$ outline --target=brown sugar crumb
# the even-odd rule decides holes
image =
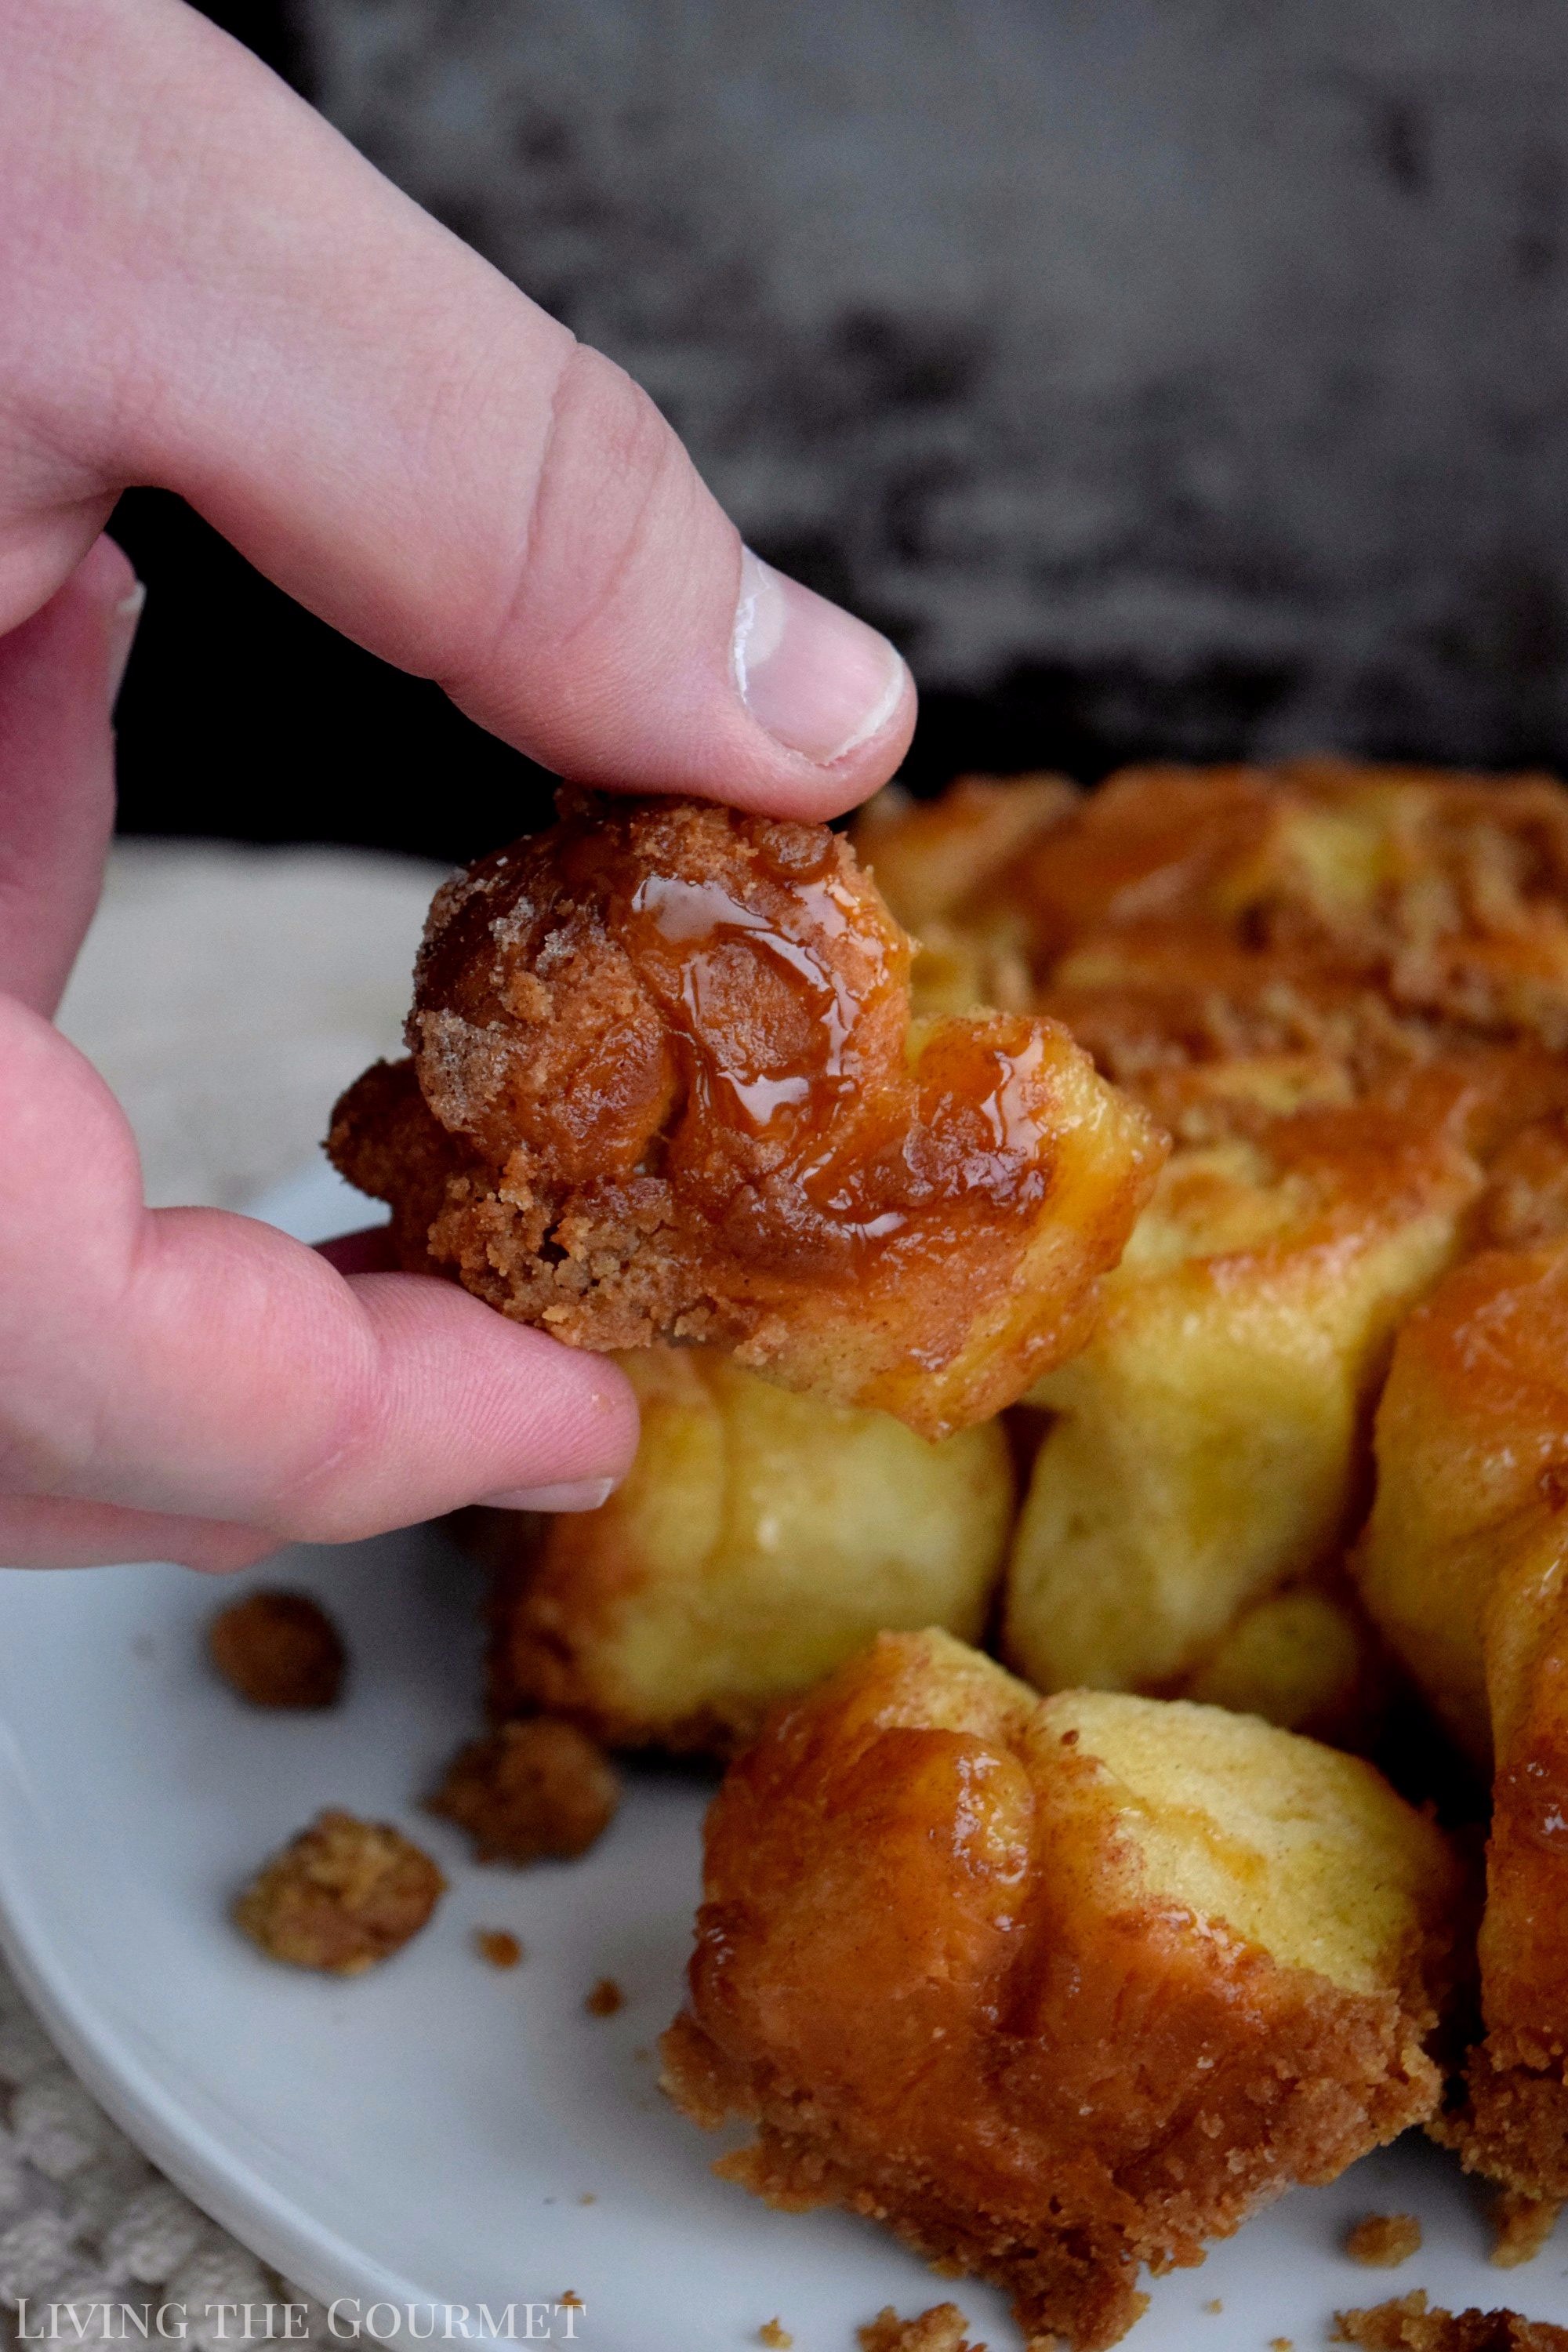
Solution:
[[[428,1856],[390,1824],[367,1822],[345,1811],[329,1809],[269,1860],[237,1900],[234,1916],[242,1931],[275,1959],[344,1976],[357,1975],[404,1947],[427,1921],[447,1885],[441,1872]]]
[[[1424,2239],[1420,2223],[1414,2216],[1368,2214],[1348,2232],[1344,2250],[1352,2260],[1370,2267],[1395,2267],[1420,2250]]]
[[[1419,2290],[1372,2308],[1337,2313],[1333,2340],[1363,2347],[1365,2352],[1568,2352],[1568,2328],[1526,2318],[1506,2308],[1487,2312],[1473,2308],[1456,2315],[1440,2308],[1429,2308],[1425,2292]]]
[[[548,1717],[507,1723],[466,1745],[457,1755],[427,1808],[468,1832],[479,1862],[526,1864],[543,1858],[569,1858],[581,1854],[596,1841],[615,1814],[620,1800],[620,1780],[600,1748],[574,1726]]]
[[[606,2018],[615,2014],[624,2007],[626,1996],[618,1983],[608,1976],[598,1979],[584,1999],[584,2006],[588,2014],[596,2018]]]
[[[794,2335],[783,2326],[779,2319],[775,2317],[761,2325],[757,2331],[758,2342],[773,2352],[789,2352],[795,2342]]]
[[[911,2319],[901,2320],[891,2306],[884,2306],[873,2321],[857,2331],[861,2352],[987,2352],[984,2344],[970,2344],[966,2338],[967,2319],[955,2305],[949,2302],[931,2307]]]
[[[256,1591],[221,1610],[208,1628],[208,1652],[219,1674],[238,1695],[256,1706],[275,1709],[319,1709],[332,1706],[340,1696],[346,1665],[346,1650],[336,1626],[319,1604],[306,1594],[281,1591]]]
[[[1294,2352],[1294,2340],[1284,2336],[1277,2336],[1269,2340],[1269,2352]]]
[[[558,2307],[564,2309],[585,2309],[584,2300],[574,2290],[567,2289],[558,2300]]]
[[[1532,2197],[1512,2189],[1502,2191],[1493,2208],[1491,2217],[1496,2237],[1490,2259],[1497,2267],[1516,2267],[1537,2257],[1550,2237],[1562,2207],[1557,2199]]]
[[[1205,2312],[1214,2315],[1220,2315],[1224,2309],[1222,2298],[1215,2297],[1205,2302],[1203,2307]]]
[[[523,1957],[523,1948],[519,1938],[509,1930],[479,1928],[474,1932],[475,1945],[481,1958],[492,1968],[504,1970],[517,1968]]]

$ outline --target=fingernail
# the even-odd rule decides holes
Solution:
[[[733,666],[736,683],[749,711],[776,741],[822,765],[842,759],[875,734],[891,719],[904,692],[907,670],[893,645],[868,625],[777,571],[744,548],[733,639]]]
[[[602,1507],[619,1483],[612,1477],[542,1486],[532,1488],[506,1490],[479,1498],[488,1507],[503,1509],[561,1513],[590,1511]]]
[[[112,608],[108,625],[109,668],[108,673],[108,694],[111,712],[118,698],[146,600],[146,587],[139,580]]]

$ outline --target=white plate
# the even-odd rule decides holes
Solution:
[[[0,1574],[0,1929],[7,1957],[77,2070],[128,2132],[216,2219],[322,2298],[412,2307],[555,2305],[569,2288],[584,2298],[574,2321],[535,2309],[531,2326],[593,2352],[738,2352],[776,2314],[802,2352],[850,2352],[855,2326],[891,2302],[904,2314],[952,2296],[997,2352],[1017,2343],[1000,2298],[988,2290],[939,2280],[871,2226],[841,2216],[783,2217],[714,2180],[714,2143],[675,2115],[656,2091],[653,2043],[679,2004],[698,1880],[705,1783],[688,1772],[636,1775],[626,1805],[585,1861],[524,1871],[479,1870],[416,1799],[478,1714],[479,1638],[474,1571],[430,1529],[336,1550],[300,1549],[238,1580],[311,1589],[331,1606],[353,1660],[347,1702],[329,1717],[289,1720],[247,1710],[215,1679],[203,1658],[204,1624],[233,1590],[167,1567]],[[1521,2303],[1531,2314],[1568,2322],[1568,2249],[1552,2247],[1530,2270],[1501,2274],[1487,2263],[1480,2200],[1453,2167],[1414,2136],[1330,2188],[1292,2193],[1193,2271],[1153,2284],[1153,2308],[1131,2341],[1159,2352],[1259,2352],[1271,2336],[1321,2342],[1331,2312],[1416,2285],[1437,2303]],[[452,1881],[432,1926],[401,1957],[346,1984],[295,1973],[257,1955],[227,1924],[236,1883],[326,1802],[400,1822],[437,1855]],[[1424,2221],[1424,2252],[1395,2273],[1373,2273],[1338,2252],[1347,2222],[1368,2211],[1414,2211]],[[267,1212],[306,1239],[362,1221],[363,1208],[324,1171],[271,1195]],[[476,1957],[477,1925],[512,1928],[528,1948],[521,1969],[497,1973]],[[601,1974],[628,1996],[619,2015],[597,2021],[583,1996]]]

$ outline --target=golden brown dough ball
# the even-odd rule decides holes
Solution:
[[[1460,1880],[1442,1836],[1362,1762],[1242,1716],[1115,1694],[1065,1693],[1046,1700],[943,1633],[886,1635],[772,1725],[729,1773],[708,1819],[704,1890],[686,2010],[664,2040],[665,2086],[698,2123],[745,2118],[757,2138],[718,2170],[786,2209],[837,2203],[886,2221],[928,2258],[1008,2287],[1021,2327],[1092,2352],[1117,2340],[1140,2311],[1139,2264],[1186,2264],[1290,2180],[1324,2181],[1436,2107],[1440,2079],[1426,2048],[1447,1978]]]
[[[882,1629],[937,1624],[978,1639],[999,1574],[1012,1517],[1013,1484],[1007,1443],[994,1422],[931,1443],[890,1417],[783,1391],[715,1349],[653,1349],[623,1359],[642,1410],[643,1443],[630,1475],[601,1509],[520,1525],[514,1515],[490,1517],[484,1548],[503,1563],[494,1615],[490,1685],[496,1710],[565,1713],[610,1743],[728,1749],[754,1731],[770,1705],[809,1687]]]
[[[1297,1113],[1252,1138],[1177,1150],[1105,1292],[1101,1318],[1087,1347],[1030,1392],[1055,1417],[1037,1456],[1008,1569],[1004,1636],[1008,1657],[1036,1685],[1168,1690],[1205,1669],[1245,1611],[1336,1562],[1353,1529],[1368,1471],[1367,1422],[1397,1323],[1449,1263],[1482,1172],[1452,1129],[1446,1087],[1421,1082],[1404,1099]]]

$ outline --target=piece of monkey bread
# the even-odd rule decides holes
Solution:
[[[1493,1807],[1479,1949],[1483,2038],[1468,2059],[1464,2098],[1442,2127],[1467,2164],[1531,2200],[1568,2199],[1568,1240],[1525,1251],[1487,1251],[1454,1271],[1402,1331],[1377,1418],[1375,1506],[1355,1562],[1365,1601],[1379,1627],[1459,1741],[1493,1773]]]
[[[666,2089],[701,2125],[741,2116],[757,2126],[755,2144],[720,2161],[721,2173],[786,2209],[837,2203],[884,2221],[941,2266],[987,2275],[1011,2291],[1021,2327],[1091,2351],[1119,2339],[1142,2308],[1138,2268],[1191,2264],[1258,2204],[1297,2181],[1321,2181],[1434,2109],[1440,2082],[1425,2048],[1443,1997],[1460,1879],[1443,1837],[1362,1761],[1224,1710],[1115,1694],[1037,1695],[943,1633],[886,1635],[773,1723],[731,1769],[711,1811],[689,2004],[663,2042]]]
[[[1008,1577],[1005,1640],[1012,1661],[1044,1689],[1082,1685],[1249,1698],[1279,1720],[1367,1737],[1377,1649],[1333,1578],[1371,1475],[1366,1428],[1397,1322],[1463,1246],[1490,1166],[1514,1167],[1489,1196],[1529,1216],[1568,1215],[1568,1147],[1513,1139],[1568,1099],[1568,795],[1547,778],[1503,780],[1314,760],[1266,768],[1131,770],[1087,796],[1051,778],[963,782],[934,804],[885,793],[858,820],[857,840],[897,915],[919,933],[915,1002],[955,1013],[979,1001],[1058,1017],[1177,1139],[1177,1149],[1103,1293],[1103,1312],[1087,1348],[1043,1375],[1030,1400],[1052,1415],[1022,1515]]]
[[[622,1359],[639,1402],[644,1438],[632,1472],[599,1510],[539,1519],[489,1514],[481,1549],[500,1568],[492,1619],[490,1688],[493,1711],[564,1714],[609,1744],[729,1752],[754,1732],[773,1702],[803,1692],[884,1630],[940,1625],[978,1640],[1000,1571],[1012,1517],[1013,1475],[1005,1433],[994,1421],[932,1443],[888,1416],[788,1392],[745,1370],[718,1349],[654,1348]]]
[[[1037,1456],[1007,1572],[1004,1643],[1011,1662],[1041,1689],[1083,1686],[1173,1692],[1212,1671],[1244,1612],[1336,1564],[1364,1502],[1368,1420],[1396,1324],[1450,1262],[1483,1175],[1464,1138],[1464,1089],[1427,1073],[1394,1095],[1277,1118],[1258,1136],[1176,1150],[1104,1292],[1100,1321],[1084,1350],[1037,1382],[1029,1398],[1054,1416]],[[1336,1629],[1335,1654],[1353,1687],[1365,1684],[1353,1613],[1321,1600],[1311,1630]],[[1322,1722],[1324,1711],[1304,1688],[1295,1722]]]
[[[1185,1072],[1241,1058],[1273,1064],[1283,1080],[1331,1083],[1337,1068],[1358,1079],[1460,1037],[1528,1038],[1553,1054],[1568,1044],[1568,794],[1548,776],[1502,778],[1316,759],[1260,767],[1130,768],[1086,795],[1047,777],[998,783],[972,779],[931,810],[886,794],[858,820],[856,837],[898,917],[931,944],[931,1002],[956,1010],[977,1001],[1057,1013],[1111,1075],[1142,1093],[1184,1139],[1205,1139],[1183,1127]]]
[[[1001,1013],[913,1020],[909,990],[910,943],[840,835],[689,801],[614,801],[568,793],[554,827],[487,857],[437,894],[416,972],[408,1063],[370,1070],[339,1104],[328,1149],[350,1181],[390,1204],[402,1264],[447,1273],[508,1314],[578,1346],[620,1350],[668,1340],[710,1342],[786,1387],[890,1412],[933,1437],[994,1413],[1082,1340],[1100,1277],[1116,1260],[1164,1154],[1160,1132],[1050,1019]]]

